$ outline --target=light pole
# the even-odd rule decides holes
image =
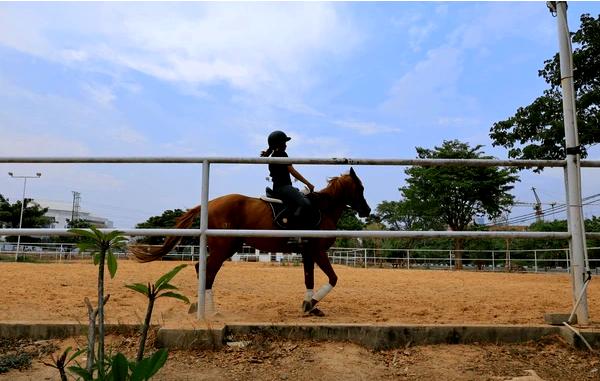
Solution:
[[[41,173],[37,172],[35,176],[17,176],[12,173],[13,172],[8,172],[8,175],[13,178],[21,178],[24,180],[23,187],[22,201],[20,214],[19,225],[19,229],[23,228],[22,227],[22,223],[24,211],[25,194],[26,190],[27,179],[30,178],[37,178],[41,177]],[[19,233],[18,237],[17,246],[15,254],[15,261],[19,260],[18,259],[19,252],[20,248],[20,243],[21,237]]]

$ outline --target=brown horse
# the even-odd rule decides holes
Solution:
[[[314,306],[336,285],[337,279],[326,252],[334,242],[336,238],[308,238],[300,245],[291,244],[288,237],[226,237],[208,236],[207,243],[209,253],[206,272],[206,312],[214,312],[214,302],[212,298],[212,287],[216,276],[224,261],[241,249],[244,244],[266,252],[298,252],[302,254],[307,293],[302,306],[304,313],[320,316],[325,315]],[[208,229],[234,229],[273,230],[278,229],[274,222],[271,209],[267,201],[237,194],[230,194],[211,200],[208,205]],[[364,187],[352,168],[349,173],[330,179],[327,187],[320,191],[308,195],[313,205],[321,211],[321,220],[318,230],[335,230],[339,219],[343,212],[348,206],[355,210],[362,217],[367,217],[371,210],[364,197]],[[162,247],[131,246],[130,251],[140,262],[148,262],[161,258],[172,250],[182,237],[167,237]],[[175,228],[189,228],[200,213],[200,205],[188,211],[178,219]],[[327,276],[329,282],[313,294],[314,282],[314,266],[315,262]]]

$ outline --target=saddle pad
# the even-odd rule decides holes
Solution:
[[[276,203],[283,204],[283,202],[282,200],[269,197],[265,196],[260,196],[259,198],[264,201],[272,203]]]

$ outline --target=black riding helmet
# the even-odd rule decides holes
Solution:
[[[286,135],[283,131],[276,130],[271,133],[268,137],[268,142],[269,148],[274,149],[280,146],[290,140],[292,139]]]

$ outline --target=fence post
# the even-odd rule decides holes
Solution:
[[[537,250],[534,250],[534,268],[536,273],[538,272],[537,257]]]
[[[407,255],[407,269],[410,269],[410,250],[408,250],[406,251]]]
[[[201,234],[200,237],[200,245],[198,277],[199,277],[198,288],[198,294],[197,317],[199,320],[205,318],[205,302],[206,280],[207,243],[207,236],[206,232],[208,225],[208,204],[209,182],[209,169],[210,169],[208,160],[204,160],[202,167],[202,185],[201,202],[200,225]]]
[[[495,253],[496,252],[492,251],[492,271],[495,272]]]
[[[367,250],[365,247],[364,252],[364,267],[366,270],[367,266]]]
[[[584,283],[588,269],[585,232],[581,192],[580,145],[579,146],[576,114],[575,95],[573,79],[573,62],[571,40],[567,20],[567,2],[549,2],[556,16],[558,33],[560,73],[561,84],[566,153],[566,172],[568,216],[569,231],[571,235],[571,247],[572,262],[568,268],[573,267],[572,277],[573,287],[573,299],[579,324],[588,324],[589,314],[586,289]],[[579,304],[575,303],[578,298],[582,299]]]

